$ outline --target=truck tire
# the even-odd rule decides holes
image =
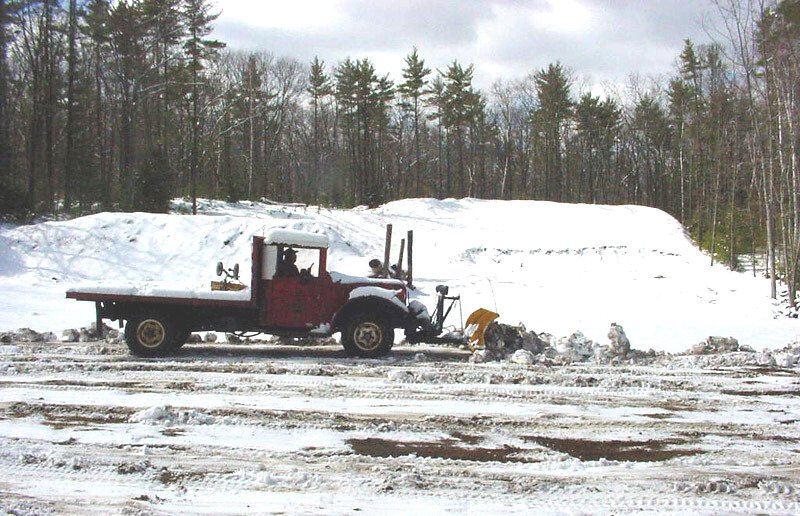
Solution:
[[[157,357],[166,356],[177,350],[180,336],[180,331],[170,318],[158,313],[131,317],[127,322],[125,330],[125,340],[132,354],[144,357]]]
[[[373,358],[386,355],[392,348],[394,341],[394,330],[379,314],[360,314],[353,317],[345,326],[342,332],[341,341],[345,351],[350,356],[358,356],[364,358]]]

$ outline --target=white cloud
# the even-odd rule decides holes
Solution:
[[[529,10],[529,15],[534,27],[540,30],[565,34],[579,35],[585,31],[591,30],[593,22],[593,15],[591,7],[587,4],[574,0],[547,0],[547,7]]]
[[[227,0],[219,2],[218,7],[222,9],[224,22],[230,22],[250,25],[262,28],[271,28],[295,31],[314,31],[328,27],[335,27],[346,21],[342,14],[343,2],[335,0]]]
[[[227,0],[217,5],[223,12],[217,23],[217,37],[228,42],[230,48],[266,50],[277,55],[294,57],[307,62],[317,55],[332,66],[347,57],[372,59],[379,74],[389,73],[395,81],[400,81],[404,58],[415,45],[429,67],[443,69],[455,59],[464,65],[475,63],[475,85],[488,89],[497,78],[514,80],[557,60],[573,69],[578,76],[591,76],[595,83],[622,83],[631,73],[650,74],[672,73],[675,59],[687,36],[700,43],[708,40],[701,26],[700,20],[713,10],[712,0],[301,0],[279,2],[271,0]]]

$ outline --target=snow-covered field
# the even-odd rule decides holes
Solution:
[[[536,202],[405,200],[376,209],[333,210],[245,203],[202,202],[202,216],[101,214],[74,220],[0,229],[0,331],[26,327],[55,332],[88,325],[94,316],[93,304],[63,299],[66,288],[83,283],[200,290],[209,285],[217,260],[249,270],[249,236],[275,226],[327,233],[331,241],[331,270],[363,275],[370,257],[382,257],[385,224],[393,223],[395,242],[413,228],[416,298],[431,306],[435,284],[446,283],[463,296],[463,315],[480,306],[499,311],[501,321],[559,337],[579,330],[602,345],[612,322],[623,325],[634,349],[663,352],[631,354],[629,359],[556,365],[560,361],[470,363],[470,352],[444,347],[398,345],[389,357],[378,360],[348,359],[336,342],[321,346],[189,344],[175,358],[132,358],[122,342],[10,342],[0,344],[0,511],[12,514],[160,514],[275,513],[306,514],[565,514],[800,514],[800,407],[799,346],[782,353],[774,351],[797,342],[800,330],[797,319],[776,318],[766,280],[717,268],[691,244],[676,221],[658,210],[636,207],[575,206]],[[741,345],[773,353],[725,352],[696,355],[682,353],[710,335],[737,337]]]
[[[800,320],[776,317],[766,280],[715,266],[692,244],[677,221],[660,210],[631,206],[570,205],[546,202],[415,199],[393,202],[377,209],[334,210],[249,203],[201,202],[201,216],[104,213],[65,222],[51,222],[19,227],[0,227],[0,289],[7,294],[0,299],[0,331],[26,327],[59,333],[66,328],[85,326],[94,319],[94,305],[64,299],[66,288],[83,283],[100,284],[166,285],[170,288],[207,289],[219,259],[229,266],[238,261],[246,275],[249,270],[250,236],[278,226],[327,234],[332,242],[329,269],[350,275],[365,275],[369,258],[382,257],[386,223],[393,223],[396,259],[400,238],[414,229],[414,273],[420,300],[432,308],[435,284],[445,283],[462,296],[464,316],[480,306],[500,313],[500,320],[510,324],[523,323],[527,329],[565,337],[578,329],[595,342],[605,342],[610,323],[622,324],[634,348],[681,352],[711,335],[732,336],[755,349],[779,348],[800,339]]]

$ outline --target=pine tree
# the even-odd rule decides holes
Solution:
[[[415,157],[414,161],[415,175],[415,196],[420,198],[422,191],[422,165],[420,137],[422,118],[422,104],[426,95],[427,77],[431,72],[430,68],[426,68],[424,60],[420,58],[416,46],[411,53],[405,57],[406,68],[402,72],[405,81],[399,85],[398,90],[410,107],[412,118],[414,137],[414,147]]]
[[[169,148],[169,139],[171,132],[167,131],[172,103],[180,94],[175,85],[176,81],[172,70],[179,68],[181,57],[178,50],[178,44],[186,35],[186,22],[181,11],[181,0],[142,0],[141,12],[147,21],[148,38],[151,42],[150,47],[150,57],[151,65],[155,72],[152,79],[149,94],[154,97],[158,98],[157,106],[158,112],[154,118],[155,140]]]
[[[453,139],[457,156],[457,166],[454,180],[449,175],[449,165],[446,186],[447,195],[466,196],[470,186],[467,180],[467,139],[469,129],[480,112],[482,107],[480,95],[476,92],[472,85],[474,66],[470,65],[465,68],[457,61],[453,62],[442,75],[444,83],[444,105],[442,121]]]
[[[687,150],[690,146],[687,140],[687,126],[691,118],[691,108],[692,88],[681,78],[675,78],[670,81],[668,90],[670,122],[675,139],[672,146],[673,152],[677,151],[676,160],[678,164],[679,174],[679,220],[685,224],[687,211],[692,209],[693,204],[691,195],[687,200]]]
[[[9,213],[21,216],[26,207],[25,195],[17,177],[12,176],[13,147],[12,142],[11,126],[12,111],[10,107],[8,48],[11,41],[11,29],[12,21],[21,5],[17,2],[6,0],[0,0],[0,214]]]
[[[386,76],[378,78],[372,63],[367,58],[355,61],[346,58],[335,70],[335,95],[342,114],[342,122],[346,133],[352,172],[350,182],[352,199],[355,204],[366,203],[371,206],[376,206],[382,202],[385,189],[385,176],[383,168],[383,140],[388,122],[387,111],[394,92],[393,84]]]
[[[704,67],[700,53],[696,50],[691,40],[685,39],[684,47],[679,57],[679,65],[680,77],[686,87],[688,106],[686,113],[688,117],[685,134],[688,146],[687,164],[689,189],[692,193],[691,210],[688,215],[689,219],[684,221],[695,233],[699,240],[704,240],[707,227],[705,208],[709,204],[708,196],[711,161],[708,153],[709,143],[707,139],[710,131],[707,127],[707,115],[703,87],[703,75]]]
[[[576,135],[580,151],[580,175],[577,186],[576,201],[593,203],[598,202],[598,195],[601,181],[612,171],[611,159],[612,147],[618,133],[621,113],[614,100],[610,99],[602,100],[586,92],[575,106]]]
[[[333,93],[333,89],[329,78],[325,72],[325,64],[316,56],[311,64],[308,92],[311,96],[311,100],[313,109],[313,153],[314,173],[312,181],[314,193],[314,202],[319,203],[322,185],[326,183],[322,181],[321,153],[321,138],[320,121],[322,105],[325,98]]]
[[[535,84],[539,102],[538,108],[534,114],[534,123],[544,135],[544,155],[545,159],[544,168],[545,173],[544,192],[545,199],[558,201],[562,200],[564,186],[563,147],[563,132],[573,112],[573,102],[571,98],[571,80],[566,69],[558,61],[537,72],[534,76]]]
[[[197,214],[197,181],[200,153],[199,142],[200,120],[200,96],[202,75],[204,68],[204,62],[216,54],[225,44],[217,40],[205,39],[212,31],[212,22],[218,18],[219,13],[211,14],[208,0],[185,0],[184,13],[188,37],[184,44],[184,48],[188,61],[187,65],[191,81],[191,113],[190,117],[191,131],[190,156],[190,172],[192,207],[192,213]]]
[[[122,190],[122,207],[126,209],[135,209],[137,187],[136,187],[139,159],[139,151],[137,144],[139,108],[142,84],[141,80],[147,69],[144,41],[146,30],[146,26],[139,10],[139,5],[121,1],[110,9],[106,23],[111,59],[110,67],[113,75],[112,83],[115,89],[117,121],[115,125],[118,132],[119,143],[118,172]]]
[[[665,111],[654,97],[645,94],[635,106],[631,123],[633,141],[630,149],[632,160],[632,180],[628,182],[629,194],[635,203],[663,208],[663,198],[668,195],[664,180],[666,176],[666,152],[670,139],[669,125]]]
[[[426,91],[428,98],[428,105],[432,108],[432,112],[428,115],[428,119],[436,122],[437,146],[436,167],[437,170],[435,191],[438,198],[442,198],[449,194],[450,177],[449,166],[445,168],[445,158],[446,128],[444,120],[444,115],[446,107],[445,84],[440,72],[431,82],[429,87]]]
[[[75,188],[76,160],[76,138],[77,118],[76,94],[77,42],[77,25],[78,21],[77,0],[68,0],[68,20],[67,87],[66,103],[67,107],[65,135],[66,141],[65,147],[64,180],[63,190],[64,194],[64,208],[69,212],[71,208],[72,195]]]
[[[11,168],[10,118],[9,102],[8,71],[8,52],[9,32],[11,20],[11,9],[6,0],[0,0],[0,190],[4,191],[3,197],[5,197],[5,191],[10,190],[11,180],[10,174]],[[0,198],[0,211],[5,210],[5,198]]]
[[[91,178],[87,173],[87,180],[92,186],[87,185],[87,192],[93,201],[101,201],[105,208],[109,210],[113,203],[111,161],[113,143],[108,134],[109,121],[107,119],[109,92],[106,79],[106,68],[109,60],[106,56],[109,52],[111,38],[109,28],[110,7],[109,0],[91,0],[87,4],[81,29],[91,62],[93,89],[91,124],[92,128],[93,152],[96,162],[95,167],[96,171]]]

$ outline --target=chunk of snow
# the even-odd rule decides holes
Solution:
[[[403,383],[410,383],[414,381],[414,377],[412,373],[404,370],[393,370],[388,373],[388,379],[394,382]]]
[[[532,364],[535,362],[535,358],[533,354],[529,351],[524,349],[519,349],[513,353],[510,359],[513,363],[520,364]]]
[[[363,286],[353,289],[349,294],[349,298],[350,300],[366,297],[376,297],[385,299],[391,301],[392,303],[408,312],[408,308],[397,296],[402,293],[402,290],[391,290],[375,286]]]
[[[331,327],[329,323],[322,323],[318,327],[311,329],[309,333],[313,335],[330,335],[331,331]]]
[[[329,239],[327,235],[302,231],[281,228],[271,230],[265,235],[265,244],[280,244],[303,247],[318,247],[327,248],[329,245]]]
[[[556,351],[571,361],[581,361],[593,355],[592,342],[585,337],[582,332],[577,331],[569,336],[559,339],[555,347]]]
[[[369,284],[373,283],[385,285],[390,285],[397,286],[398,289],[402,289],[404,283],[400,280],[385,278],[371,278],[360,276],[354,276],[336,272],[330,272],[331,279],[334,283],[349,284],[367,283]]]
[[[611,342],[609,350],[613,355],[624,357],[631,350],[630,342],[624,331],[623,327],[615,323],[612,322],[608,333],[608,337]]]
[[[94,285],[74,287],[67,290],[68,293],[132,296],[159,297],[186,299],[215,300],[228,301],[251,301],[251,293],[248,287],[239,291],[218,291],[207,289],[199,289],[183,288],[179,285],[172,285],[161,283],[145,283],[137,285],[108,285],[104,286]]]
[[[177,410],[168,405],[156,406],[137,412],[130,417],[130,422],[137,422],[149,424],[164,424],[168,426],[176,424],[201,425],[213,424],[216,419],[212,416],[201,413],[194,410]]]

